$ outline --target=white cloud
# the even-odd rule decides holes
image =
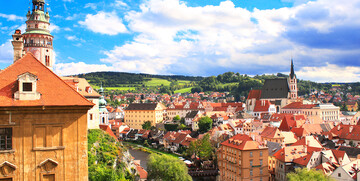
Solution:
[[[125,33],[128,31],[122,21],[122,19],[117,16],[115,12],[109,13],[101,11],[94,15],[90,14],[86,15],[86,17],[84,21],[79,21],[79,25],[80,24],[84,26],[88,29],[94,32],[109,35],[116,35],[120,33]]]
[[[67,40],[74,41],[79,39],[75,36],[71,36],[67,35],[65,37]]]
[[[327,62],[326,66],[316,67],[304,67],[299,71],[297,72],[297,76],[302,78],[300,79],[311,80],[315,80],[318,82],[360,82],[360,67],[350,66],[342,67],[332,64],[328,64]]]
[[[54,24],[51,24],[49,27],[50,32],[59,32],[60,31],[60,27]]]
[[[72,29],[68,27],[62,29],[65,31],[72,31]]]
[[[128,23],[129,31],[137,33],[133,40],[120,46],[116,46],[111,50],[103,52],[107,56],[100,61],[112,64],[117,70],[124,71],[167,74],[215,75],[229,70],[256,74],[266,72],[282,72],[288,70],[290,57],[294,57],[298,67],[306,65],[313,67],[323,65],[324,59],[330,64],[334,64],[349,54],[360,57],[353,52],[360,52],[360,46],[354,42],[354,48],[347,50],[330,46],[337,46],[337,42],[326,43],[321,40],[311,42],[314,38],[324,36],[328,33],[335,33],[334,38],[329,38],[324,40],[340,40],[335,34],[341,32],[336,29],[348,26],[360,26],[360,8],[357,0],[342,2],[331,0],[306,1],[294,7],[268,10],[258,10],[250,11],[236,6],[230,1],[221,2],[219,6],[189,7],[184,2],[177,0],[149,0],[140,5],[140,11],[130,11],[124,18]],[[312,30],[320,36],[307,36],[306,32]],[[93,17],[97,15],[89,15],[83,23],[90,19],[103,19]],[[341,41],[345,42],[355,38],[344,37]],[[293,33],[300,29],[300,35]],[[100,27],[92,28],[93,32]]]
[[[89,8],[95,10],[97,9],[97,7],[96,3],[89,3],[85,4],[84,8]]]
[[[113,69],[103,64],[102,65],[94,64],[87,64],[83,62],[79,62],[77,63],[59,63],[54,65],[54,72],[61,76],[73,75],[77,74],[93,72],[102,71],[110,71]]]
[[[0,17],[3,18],[7,19],[7,21],[24,21],[27,20],[23,17],[12,14],[8,15],[6,14],[0,13]]]
[[[12,63],[13,61],[13,47],[11,43],[11,40],[7,40],[6,42],[0,45],[0,62],[3,63]]]

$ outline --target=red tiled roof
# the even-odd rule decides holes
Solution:
[[[220,144],[226,146],[227,146],[241,150],[246,150],[259,149],[259,143],[255,141],[252,140],[249,136],[241,134],[238,134],[225,141]]]
[[[332,129],[330,131],[332,134],[337,135],[340,139],[353,140],[359,141],[360,139],[360,126],[358,125],[345,125],[341,124],[337,126],[336,126]]]
[[[31,53],[27,53],[27,54],[5,69],[0,72],[0,107],[17,107],[40,106],[86,106],[91,107],[95,105],[82,96],[53,72],[35,58]],[[18,88],[18,82],[17,80],[19,75],[26,73],[27,72],[31,73],[37,76],[37,90],[41,95],[39,100],[16,100],[12,97]]]
[[[277,135],[275,135],[277,130],[279,129],[275,127],[266,127],[260,135],[262,137],[271,138],[273,138]]]
[[[304,128],[297,128],[295,127],[291,129],[291,133],[292,131],[295,135],[295,136],[299,137],[299,138],[307,135],[307,134]]]
[[[282,109],[310,109],[316,106],[316,104],[304,104],[301,102],[294,102],[292,103],[291,103],[283,107]]]
[[[254,99],[259,100],[261,96],[261,90],[250,90],[249,94],[247,99]]]
[[[253,112],[268,112],[270,105],[271,104],[269,100],[257,100],[255,104],[255,106]]]
[[[296,159],[293,160],[294,163],[304,166],[306,166],[310,160],[310,159],[312,156],[312,154],[307,154],[306,156],[300,157]]]
[[[116,141],[117,139],[117,138],[112,131],[108,125],[103,125],[101,124],[99,125],[100,129],[104,130],[104,131],[114,138],[115,138]]]

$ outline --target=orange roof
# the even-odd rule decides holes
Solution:
[[[99,125],[100,129],[101,129],[107,133],[114,138],[115,138],[116,141],[117,139],[117,138],[112,131],[108,125],[103,125],[101,124]]]
[[[92,97],[97,98],[101,96],[101,95],[96,92],[90,85],[85,78],[69,77],[61,77],[65,82],[76,90],[82,95],[85,97]]]
[[[304,104],[301,102],[294,102],[292,103],[291,103],[283,107],[282,109],[310,109],[316,106],[316,104]]]
[[[253,112],[268,112],[269,108],[271,104],[269,100],[257,100],[255,104],[255,106]]]
[[[91,107],[95,105],[89,101],[78,93],[72,87],[67,84],[59,77],[44,65],[35,58],[31,53],[27,53],[25,56],[18,60],[7,68],[0,72],[0,107],[19,107],[42,106],[87,106]],[[26,73],[27,71],[37,76],[37,90],[41,95],[39,100],[16,100],[12,97],[17,90],[18,84],[17,80],[19,75]]]
[[[248,150],[259,149],[259,143],[255,141],[252,140],[249,136],[241,134],[238,134],[223,142],[220,144],[222,145],[234,148],[241,150]]]
[[[249,94],[247,99],[253,99],[253,98],[257,100],[259,100],[261,96],[261,90],[250,90]]]

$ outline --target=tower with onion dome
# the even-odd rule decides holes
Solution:
[[[50,33],[49,27],[51,26],[49,22],[50,18],[49,12],[45,12],[45,0],[32,0],[32,11],[29,10],[26,16],[27,17],[26,26],[26,32],[22,34],[21,39],[18,37],[19,31],[18,29],[13,36],[13,45],[16,44],[16,45],[21,44],[20,41],[23,41],[23,50],[19,50],[19,48],[15,49],[14,45],[14,54],[18,55],[30,52],[41,62],[49,68],[52,69],[54,61],[53,46],[53,37]],[[14,62],[20,57],[18,56],[14,57]]]

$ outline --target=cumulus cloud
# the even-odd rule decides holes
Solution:
[[[102,71],[110,71],[114,69],[106,65],[102,64],[103,65],[93,64],[87,64],[83,62],[78,62],[76,63],[59,63],[54,65],[54,72],[61,76],[73,75],[78,74],[93,72]]]
[[[122,21],[122,19],[117,16],[115,12],[110,13],[101,11],[94,15],[90,14],[86,15],[86,17],[84,21],[79,21],[79,25],[80,24],[84,26],[88,29],[94,32],[102,34],[111,35],[116,35],[120,33],[126,33],[127,31],[126,27],[125,26]]]
[[[23,17],[12,14],[9,15],[7,14],[0,13],[0,17],[3,18],[7,19],[7,21],[24,21],[27,20]]]
[[[302,67],[302,69],[301,70],[297,72],[297,76],[307,80],[316,80],[319,82],[360,82],[360,67],[350,66],[342,67],[332,64],[327,63],[325,66],[317,67]]]
[[[7,40],[6,42],[0,45],[0,62],[3,63],[12,63],[13,61],[13,48],[11,42],[11,40]]]

